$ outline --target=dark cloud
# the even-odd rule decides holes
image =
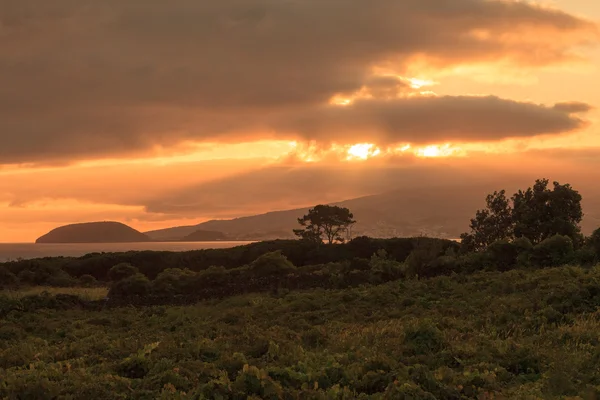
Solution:
[[[515,137],[526,137],[544,134],[555,134],[571,131],[583,127],[586,123],[578,117],[571,115],[575,108],[579,111],[584,111],[585,104],[576,104],[548,107],[541,105],[506,100],[495,97],[443,96],[445,97],[413,97],[390,100],[362,100],[346,107],[322,107],[311,112],[304,112],[297,115],[285,116],[275,123],[276,127],[284,132],[296,133],[307,139],[340,141],[345,142],[367,137],[372,141],[378,143],[396,143],[400,142],[423,143],[446,141],[487,141]]]
[[[494,61],[503,61],[524,66],[545,65],[569,60],[573,46],[592,38],[593,24],[565,13],[520,2],[472,0],[373,0],[227,0],[200,2],[193,0],[100,1],[86,0],[0,0],[0,163],[38,161],[42,159],[95,156],[150,148],[155,144],[170,145],[188,138],[201,140],[227,134],[252,136],[289,113],[309,112],[325,104],[334,94],[355,92],[367,85],[375,95],[384,97],[404,88],[402,83],[368,81],[373,65],[393,65],[400,75],[415,56],[437,66]],[[558,126],[544,127],[552,133],[578,124],[561,115]],[[362,106],[381,114],[379,103]],[[371,118],[379,129],[390,122]],[[245,121],[257,130],[243,129]],[[282,121],[284,127],[296,121]]]
[[[585,103],[579,102],[565,102],[563,103],[557,103],[554,107],[554,109],[567,113],[582,113],[590,111],[594,108],[590,105]]]

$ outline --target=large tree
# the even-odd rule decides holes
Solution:
[[[496,192],[486,197],[486,209],[476,211],[476,217],[471,220],[470,232],[461,235],[463,249],[470,251],[484,250],[494,241],[518,238],[528,238],[534,245],[556,235],[569,236],[575,244],[581,242],[581,236],[579,224],[583,216],[581,205],[582,196],[568,184],[562,185],[557,182],[553,182],[553,189],[548,188],[549,180],[545,179],[538,179],[533,186],[524,191],[520,190],[512,196],[510,200],[506,198],[505,191]]]
[[[553,182],[553,189],[548,188],[549,180],[545,179],[536,180],[532,188],[529,188],[525,191],[518,191],[513,197],[513,219],[515,223],[514,232],[514,237],[527,237],[534,245],[555,235],[569,236],[575,243],[581,241],[579,224],[583,217],[581,204],[582,196],[568,184],[562,185],[557,182]]]
[[[486,249],[492,242],[511,238],[513,233],[513,226],[512,211],[508,198],[507,200],[505,189],[499,192],[495,192],[486,197],[486,208],[476,212],[475,218],[471,220],[470,226],[471,232],[462,234],[461,239],[464,246],[469,251]]]
[[[317,205],[301,218],[298,219],[298,223],[303,227],[300,229],[295,229],[294,233],[303,239],[319,243],[325,240],[330,244],[336,241],[341,242],[345,242],[344,234],[348,232],[351,226],[356,223],[353,215],[348,208],[336,206],[322,205]]]

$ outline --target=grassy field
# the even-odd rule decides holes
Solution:
[[[13,399],[420,399],[596,399],[600,391],[600,268],[564,267],[544,270],[479,273],[421,280],[397,281],[381,285],[339,290],[324,290],[248,295],[182,307],[127,307],[98,311],[41,309],[35,312],[10,311],[0,322],[0,398]],[[82,291],[82,295],[101,296],[100,290]]]

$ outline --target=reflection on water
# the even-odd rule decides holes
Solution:
[[[89,253],[98,252],[119,252],[148,250],[159,251],[184,251],[214,248],[228,248],[248,244],[253,242],[159,242],[125,243],[55,244],[15,243],[0,243],[0,262],[21,258],[26,259],[46,257],[65,256],[71,256],[78,257]]]

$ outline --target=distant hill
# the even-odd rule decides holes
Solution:
[[[188,242],[203,241],[224,241],[229,239],[224,233],[217,231],[198,230],[186,236],[180,240]]]
[[[367,235],[373,237],[413,236],[421,234],[431,236],[454,239],[468,228],[469,219],[473,217],[476,209],[482,207],[482,202],[488,192],[485,187],[463,188],[459,191],[448,188],[431,187],[406,191],[396,191],[338,202],[333,204],[348,207],[353,213],[358,222],[353,228],[352,235]],[[183,226],[147,232],[145,233],[155,240],[176,239],[181,238],[199,229],[221,231],[232,240],[264,240],[294,238],[292,230],[298,227],[297,219],[308,212],[309,207],[297,209],[271,212],[264,214],[225,220],[212,220],[193,226]]]
[[[485,196],[497,189],[499,185],[495,181],[488,184],[466,184],[459,187],[451,185],[426,186],[395,191],[338,202],[333,204],[347,207],[353,212],[357,222],[352,231],[352,236],[365,235],[376,238],[405,237],[420,235],[450,239],[455,239],[468,229],[470,219],[474,217],[476,210],[485,207]],[[154,240],[180,240],[198,230],[218,231],[223,233],[231,240],[265,240],[294,238],[292,230],[298,227],[297,219],[308,212],[309,207],[290,210],[278,211],[227,220],[214,220],[191,226],[182,226],[152,231],[145,233]],[[586,214],[582,226],[584,233],[588,234],[594,229],[600,226],[600,192],[585,193],[583,205]],[[520,186],[516,183],[511,185],[502,185],[511,193]],[[519,182],[522,186],[529,181]]]
[[[54,229],[45,235],[37,239],[35,243],[116,243],[139,242],[146,242],[151,240],[148,236],[124,224],[117,222],[93,222],[89,223],[72,224],[60,227]]]

